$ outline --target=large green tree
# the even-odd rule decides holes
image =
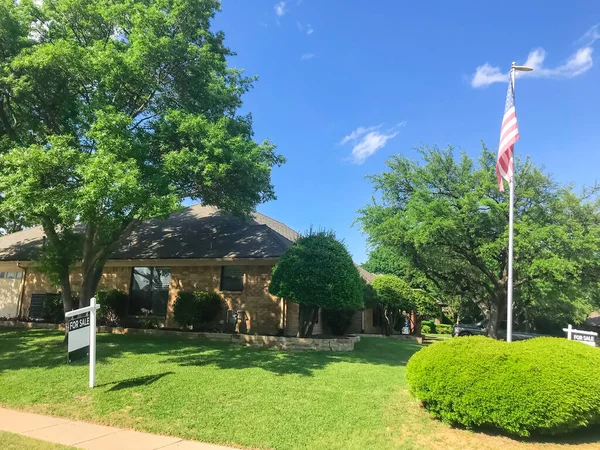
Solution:
[[[319,309],[338,310],[360,309],[364,306],[365,286],[354,263],[344,244],[337,240],[332,232],[321,231],[317,232],[311,231],[299,239],[282,256],[274,268],[269,288],[270,293],[299,304],[299,316],[298,337],[310,336],[317,321]]]
[[[498,192],[495,170],[495,154],[484,148],[477,163],[463,153],[457,160],[451,147],[442,151],[436,147],[420,149],[421,161],[411,160],[400,155],[391,157],[387,162],[388,170],[378,175],[369,176],[379,196],[360,211],[359,221],[372,246],[392,249],[401,262],[424,275],[441,295],[476,303],[489,319],[489,333],[496,338],[501,318],[506,314],[508,219],[508,194]],[[600,204],[594,196],[576,194],[570,186],[561,186],[528,160],[516,165],[514,286],[517,314],[534,316],[548,310],[561,315],[554,318],[563,321],[581,319],[598,301],[600,241]]]
[[[47,237],[41,266],[61,285],[65,309],[71,308],[71,291],[79,291],[81,305],[86,305],[96,289],[106,260],[114,249],[141,221],[153,217],[164,217],[178,207],[183,198],[193,198],[243,215],[249,213],[257,204],[275,198],[270,176],[272,167],[284,162],[270,142],[254,142],[251,116],[238,114],[244,92],[251,88],[254,78],[245,77],[241,71],[228,66],[227,59],[234,54],[224,45],[224,34],[211,30],[210,22],[220,7],[217,0],[19,0],[0,0],[0,170],[1,214],[35,224],[41,224]],[[81,285],[72,289],[68,273],[76,265],[82,273]]]

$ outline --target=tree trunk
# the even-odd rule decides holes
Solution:
[[[312,334],[316,320],[317,322],[319,308],[314,307],[302,304],[299,304],[299,321],[298,328],[297,337],[310,337]]]
[[[422,320],[420,316],[415,315],[414,334],[417,336],[421,336],[422,334]]]
[[[85,271],[82,275],[82,281],[81,281],[79,297],[80,307],[89,306],[90,300],[96,293],[99,282],[102,276],[104,264],[103,262],[97,265],[95,269]]]
[[[503,309],[503,304],[506,300],[505,296],[498,295],[495,299],[492,300],[488,313],[488,336],[497,339],[499,338],[500,324],[501,320],[501,316]]]

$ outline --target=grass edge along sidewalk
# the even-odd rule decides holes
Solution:
[[[13,433],[5,436],[7,442],[13,442],[16,448],[63,449],[65,445],[90,450],[135,448],[139,450],[174,449],[197,450],[231,450],[231,448],[191,441],[185,441],[179,438],[139,432],[117,428],[43,415],[18,411],[0,407],[0,432]],[[0,434],[3,450],[8,446]]]

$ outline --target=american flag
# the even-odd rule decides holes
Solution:
[[[511,75],[507,93],[504,114],[502,124],[496,169],[500,193],[504,191],[503,178],[511,183],[513,176],[514,160],[513,162],[514,146],[515,142],[519,140],[519,133],[515,107],[514,88],[514,80]]]

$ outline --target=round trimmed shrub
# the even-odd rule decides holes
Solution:
[[[421,331],[423,333],[427,334],[431,334],[432,332],[431,328],[429,324],[422,324]]]
[[[580,343],[560,338],[545,337],[510,343],[495,340],[481,336],[463,337],[434,344],[421,350],[411,357],[407,365],[407,377],[411,391],[433,415],[449,423],[462,425],[468,427],[490,427],[521,436],[566,434],[578,429],[600,423],[600,350]]]
[[[175,302],[173,306],[173,312],[175,321],[183,327],[189,327],[193,325],[199,314],[198,312],[199,308],[197,299],[195,293],[190,291],[179,291]]]
[[[214,321],[224,309],[224,303],[220,295],[215,292],[200,291],[195,293],[198,303],[198,317],[196,323],[209,323]]]
[[[186,327],[209,323],[215,320],[224,309],[224,304],[220,295],[215,292],[199,291],[195,292],[187,291],[180,291],[173,306],[174,318],[181,326]]]

